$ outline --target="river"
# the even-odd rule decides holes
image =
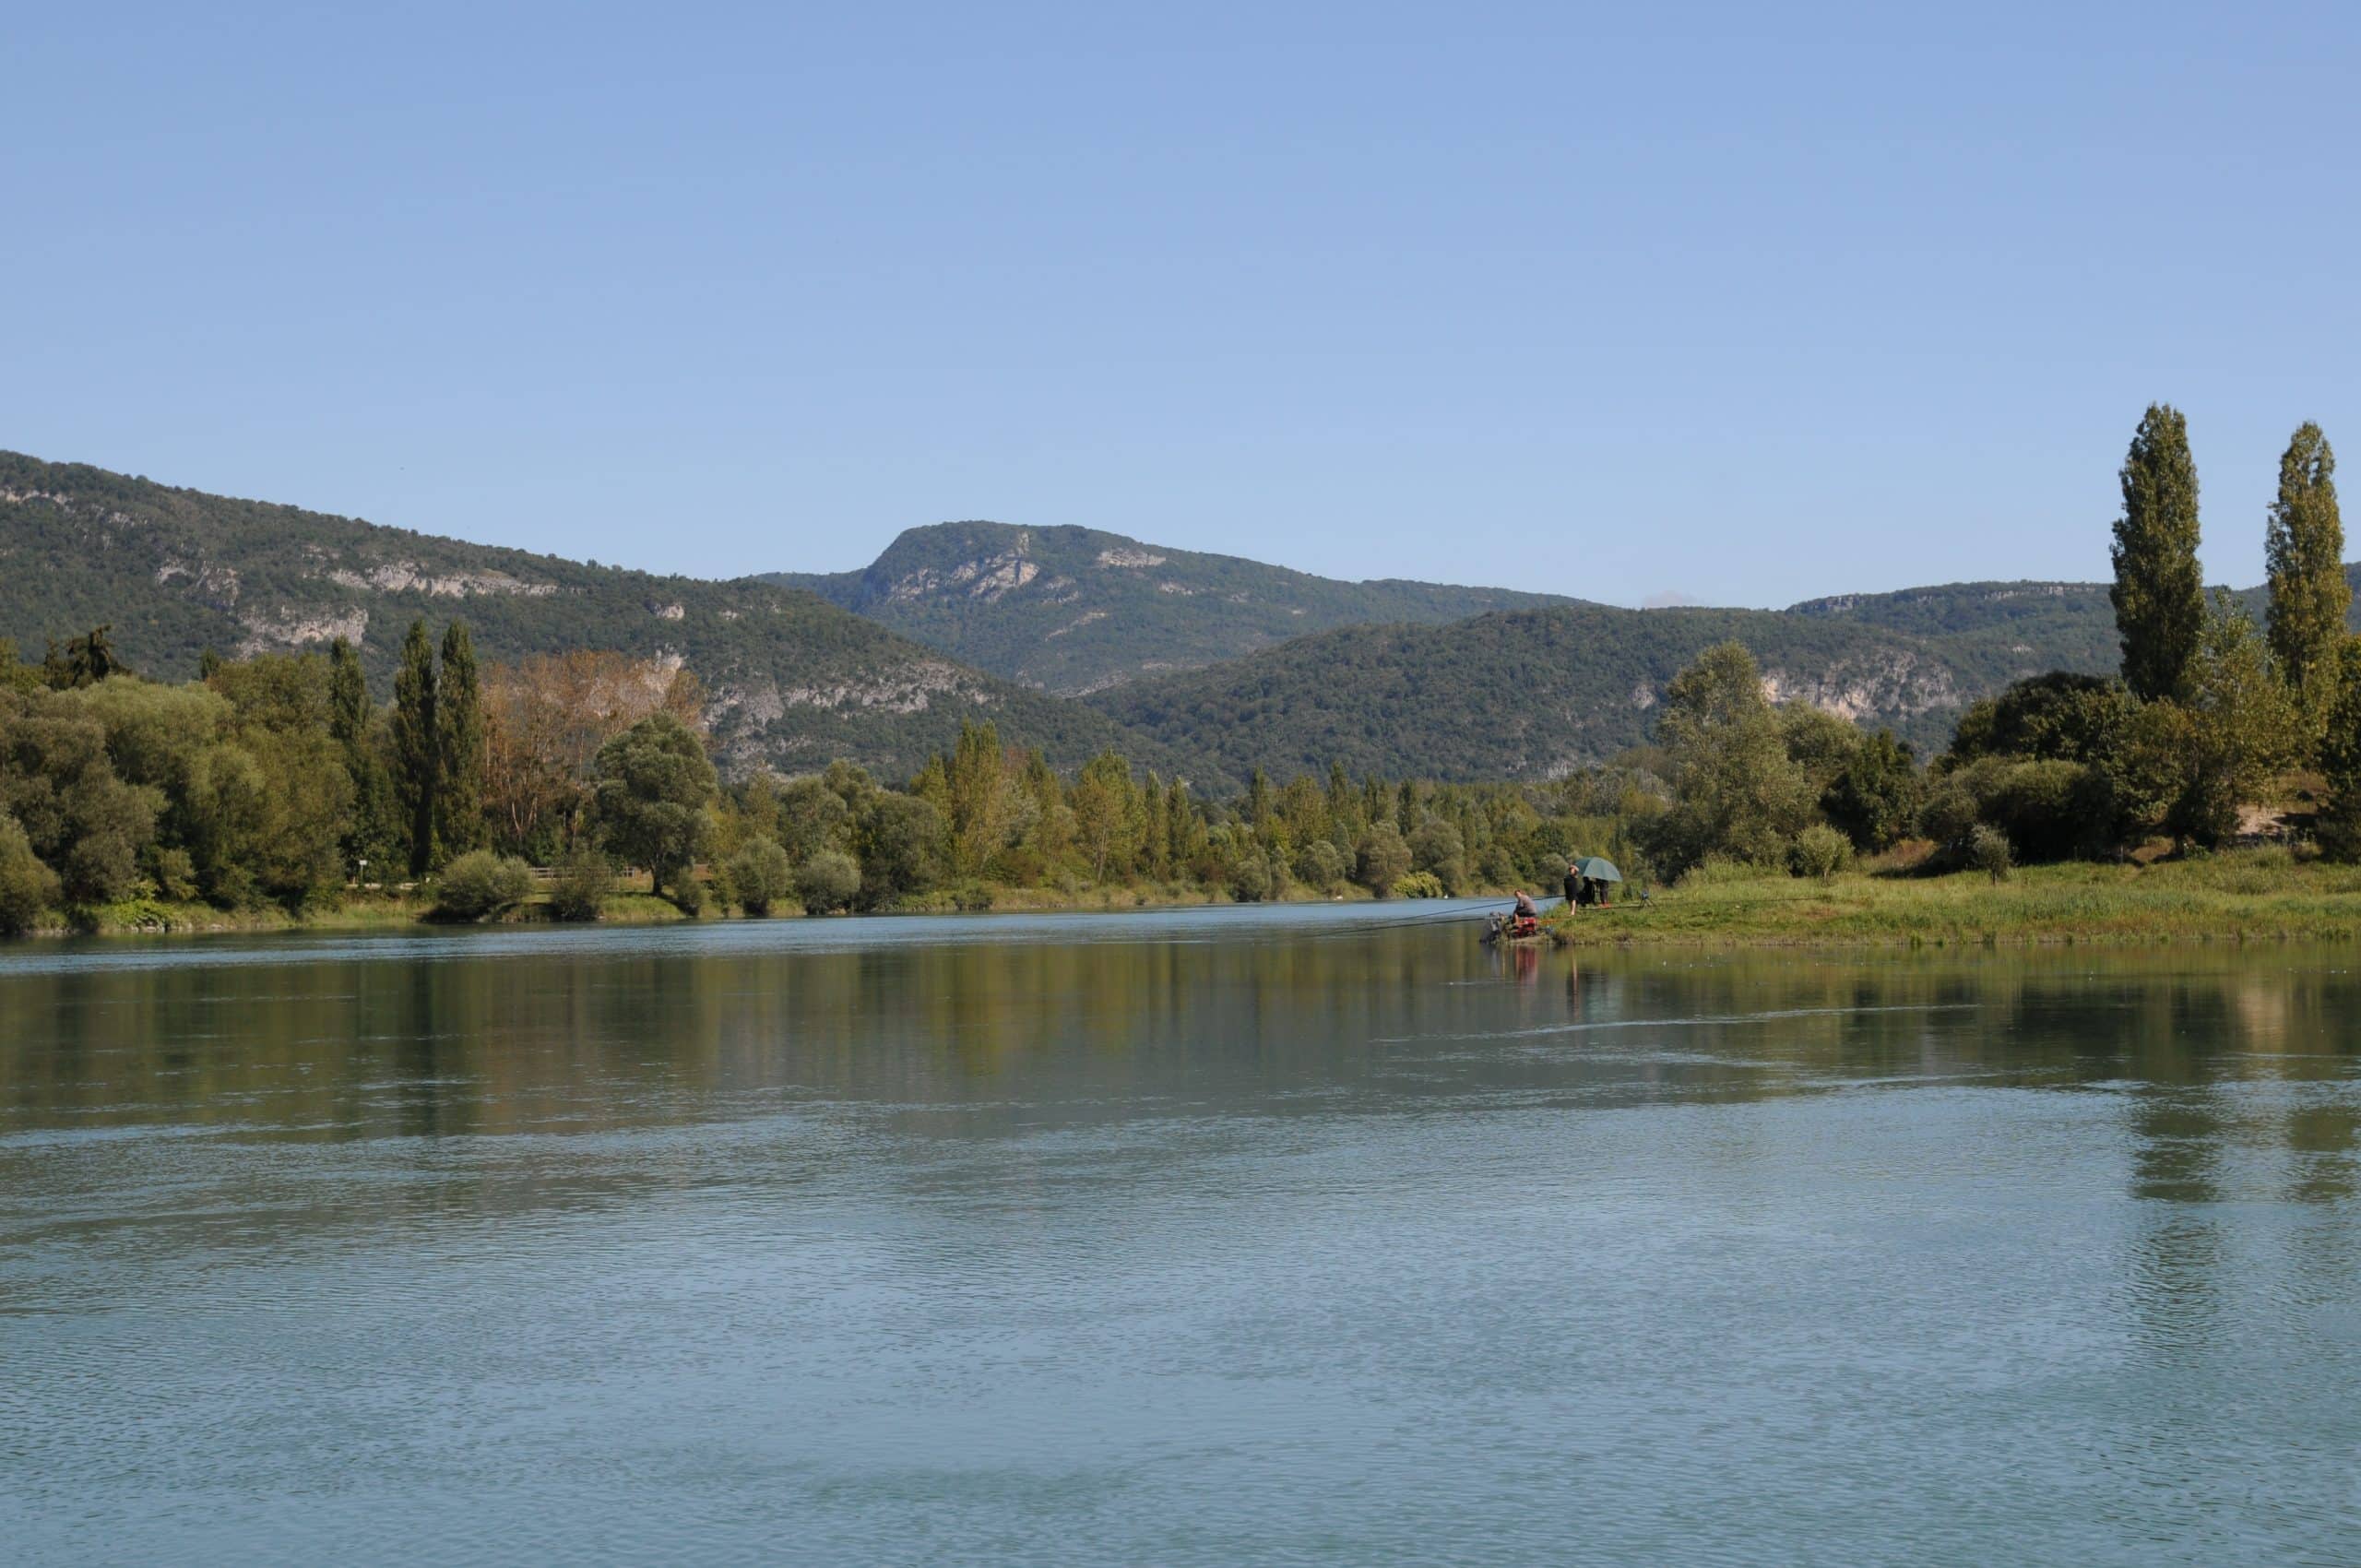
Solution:
[[[13,1563],[625,1562],[2272,1564],[2361,1561],[2361,954],[2282,946],[1866,955],[1489,952],[1466,918],[1369,907],[22,944],[0,950],[0,1557]]]

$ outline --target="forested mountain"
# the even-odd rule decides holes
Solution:
[[[977,671],[810,594],[750,580],[728,584],[658,576],[465,542],[280,505],[203,494],[90,468],[0,453],[0,632],[37,659],[45,644],[110,624],[115,649],[136,670],[168,679],[193,676],[205,647],[227,654],[322,646],[339,635],[354,641],[381,698],[388,694],[394,654],[410,621],[466,619],[486,659],[587,647],[685,661],[707,685],[715,736],[725,763],[808,770],[842,755],[900,777],[956,741],[961,718],[991,718],[1012,742],[1043,746],[1059,766],[1072,767],[1108,745],[1121,745],[1140,760],[1207,777],[1150,743],[1129,738],[1099,714]]]
[[[863,571],[827,575],[774,574],[764,580],[803,588],[981,669],[1063,695],[1095,692],[1147,674],[1203,667],[1306,634],[1367,623],[1442,624],[1490,611],[1581,603],[1560,596],[1394,580],[1345,582],[1235,557],[1176,550],[1078,527],[1026,528],[986,522],[961,522],[908,529]]]
[[[136,669],[169,679],[191,674],[206,647],[229,654],[354,640],[382,698],[399,636],[412,619],[466,618],[486,659],[583,648],[685,661],[708,685],[713,731],[725,765],[808,771],[841,754],[898,778],[955,742],[962,718],[991,718],[1012,742],[1040,745],[1066,770],[1107,746],[1217,793],[1259,766],[1281,777],[1340,761],[1358,773],[1465,779],[1544,776],[1644,741],[1664,684],[1704,646],[1735,637],[1754,649],[1776,694],[1893,728],[1925,754],[1942,746],[1962,707],[2022,675],[2052,669],[2112,672],[2119,654],[2105,584],[1975,583],[1810,600],[1783,612],[1619,609],[1524,594],[1394,581],[1342,583],[1234,558],[1165,550],[1096,530],[961,524],[909,530],[867,573],[718,582],[657,576],[465,542],[268,504],[216,497],[92,469],[0,453],[0,632],[37,659],[45,644],[111,624],[115,648]],[[1078,702],[1028,685],[1097,691]]]
[[[1944,744],[1962,707],[2013,679],[2059,663],[2055,647],[2017,649],[1987,626],[1922,637],[1842,614],[1693,609],[1635,611],[1591,606],[1489,614],[1442,627],[1359,626],[1306,637],[1226,665],[1134,683],[1088,699],[1104,712],[1171,745],[1208,751],[1236,775],[1259,766],[1279,777],[1341,759],[1353,771],[1397,769],[1446,779],[1535,777],[1604,759],[1645,739],[1667,683],[1705,647],[1736,638],[1756,652],[1774,699],[1808,701],[1870,726],[1890,726],[1926,754]],[[2111,669],[2113,650],[2069,667]]]

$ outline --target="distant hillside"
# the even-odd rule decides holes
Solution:
[[[1415,771],[1447,779],[1545,776],[1609,756],[1646,739],[1665,684],[1704,647],[1734,637],[1753,649],[1777,700],[1806,700],[1871,726],[1889,725],[1928,754],[1946,744],[1961,707],[2018,676],[2058,664],[2055,647],[2018,651],[1987,626],[1949,636],[1915,636],[1844,614],[1693,609],[1636,611],[1583,606],[1490,614],[1442,627],[1358,626],[1303,638],[1229,664],[1131,683],[1090,698],[1093,707],[1171,745],[1207,751],[1237,775],[1259,766],[1283,777],[1338,759],[1356,771]],[[2069,667],[2111,669],[2114,648]]]
[[[167,678],[192,676],[204,647],[233,653],[320,646],[339,634],[352,638],[383,697],[398,642],[412,618],[466,618],[487,659],[587,647],[685,659],[709,687],[716,736],[726,761],[794,770],[845,755],[898,776],[955,739],[962,717],[993,718],[1009,740],[1043,746],[1063,766],[1113,743],[1141,759],[1206,778],[1204,771],[1124,733],[1101,715],[971,669],[811,595],[753,581],[720,583],[661,576],[464,542],[270,504],[217,497],[88,468],[0,452],[0,632],[38,659],[45,642],[111,622],[117,647],[136,670]]]
[[[1184,552],[1083,527],[1026,528],[967,521],[908,529],[867,570],[832,575],[774,574],[763,580],[802,588],[982,669],[1056,694],[1083,695],[1146,675],[1208,665],[1310,633],[1362,623],[1441,624],[1492,611],[1580,603],[1559,596],[1394,580],[1344,582],[1235,557]]]
[[[2030,662],[2045,669],[2109,671],[2118,667],[2120,649],[2107,583],[2018,581],[1953,584],[1875,594],[1840,595],[1792,605],[1788,613],[1876,627],[1940,641],[1952,654],[1987,665]],[[2236,590],[2236,596],[2260,624],[2267,614],[2268,590],[2258,587]],[[2346,575],[2357,592],[2347,624],[2361,631],[2361,564],[2347,564]]]

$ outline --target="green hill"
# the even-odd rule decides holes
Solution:
[[[1358,626],[1303,638],[1223,666],[1133,683],[1089,699],[1099,710],[1170,745],[1210,752],[1234,775],[1260,766],[1280,777],[1342,760],[1353,771],[1417,772],[1449,779],[1544,776],[1605,758],[1645,740],[1664,685],[1703,647],[1732,637],[1754,649],[1776,699],[1809,701],[1869,725],[1889,725],[1926,754],[1945,744],[1961,707],[2018,676],[2056,665],[2055,648],[2018,650],[1987,627],[1940,636],[1916,636],[1845,615],[1700,609],[1639,611],[1575,607],[1489,614],[1445,626]]]
[[[987,522],[962,522],[908,529],[866,570],[831,575],[774,574],[764,580],[802,588],[970,664],[1062,695],[1096,692],[1144,675],[1204,667],[1313,632],[1364,623],[1442,624],[1492,611],[1581,603],[1558,596],[1393,580],[1343,582],[1235,557],[1176,550],[1103,531],[1074,527],[1025,528]]]
[[[322,646],[338,635],[353,639],[382,697],[388,694],[395,649],[411,619],[466,618],[489,659],[587,647],[685,660],[708,685],[716,740],[727,763],[813,768],[840,754],[899,776],[955,740],[962,718],[992,718],[1010,741],[1040,745],[1062,766],[1114,743],[1141,760],[1206,778],[1204,770],[1124,733],[1100,714],[979,671],[810,594],[752,580],[730,583],[657,576],[445,539],[282,505],[209,495],[89,468],[0,452],[0,633],[37,659],[45,642],[111,623],[116,646],[136,670],[166,678],[192,676],[203,647],[235,653]]]

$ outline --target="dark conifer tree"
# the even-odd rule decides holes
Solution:
[[[329,690],[331,733],[350,755],[362,744],[368,728],[369,707],[365,679],[355,649],[348,639],[339,636],[331,644]]]
[[[396,679],[392,742],[396,793],[408,839],[408,856],[411,876],[423,876],[437,861],[435,832],[440,778],[436,680],[433,651],[422,621],[415,621],[406,637]]]
[[[435,833],[440,853],[450,857],[483,847],[490,837],[483,810],[486,756],[485,723],[478,667],[466,624],[454,620],[443,638],[435,700],[435,729],[438,775],[434,814]]]
[[[2123,649],[2123,675],[2127,684],[2143,701],[2180,695],[2205,623],[2205,605],[2199,561],[2199,486],[2183,415],[2167,405],[2150,406],[2139,427],[2119,476],[2125,514],[2115,524],[2112,559],[2116,577],[2111,593]]]
[[[378,868],[380,877],[390,870],[389,860],[403,853],[408,844],[407,820],[396,804],[394,785],[372,732],[375,717],[356,648],[344,637],[338,637],[330,649],[329,720],[331,734],[340,747],[353,787],[353,803],[348,828],[342,836],[341,848],[346,862],[363,872],[362,861]]]

